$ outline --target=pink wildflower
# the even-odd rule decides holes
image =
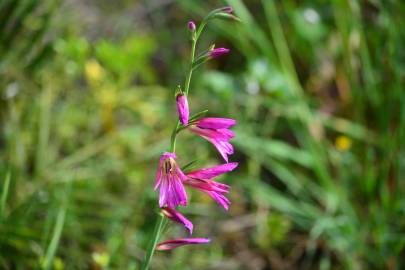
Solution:
[[[159,205],[160,207],[167,206],[171,208],[175,208],[179,205],[187,205],[187,196],[184,188],[183,183],[187,178],[181,170],[175,160],[177,154],[165,152],[160,158],[155,184],[155,190],[160,186]]]
[[[195,122],[195,126],[192,126],[189,130],[199,135],[213,144],[217,149],[226,162],[228,162],[228,155],[235,153],[232,145],[228,141],[236,135],[227,128],[229,128],[236,124],[236,122],[234,119],[220,118],[201,118]]]
[[[228,199],[223,195],[229,192],[229,186],[212,180],[210,179],[223,174],[229,172],[235,169],[239,164],[235,162],[233,163],[228,163],[220,165],[214,167],[206,168],[186,173],[187,179],[184,184],[192,187],[204,192],[210,196],[222,206],[227,210],[228,210],[230,203],[229,199]]]

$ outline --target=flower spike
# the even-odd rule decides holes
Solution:
[[[212,180],[218,176],[234,170],[239,164],[235,162],[228,163],[228,156],[234,153],[233,145],[228,141],[236,135],[229,129],[236,124],[236,120],[227,118],[205,118],[206,109],[190,116],[188,100],[191,78],[194,70],[201,65],[208,61],[226,54],[231,50],[227,48],[215,48],[214,44],[200,52],[196,51],[199,39],[208,22],[216,19],[237,21],[240,19],[232,14],[233,10],[231,7],[222,7],[212,11],[203,18],[198,28],[193,20],[187,23],[191,44],[191,53],[188,72],[184,81],[184,91],[179,84],[174,94],[176,101],[178,116],[170,137],[169,151],[164,153],[160,156],[154,189],[159,189],[159,206],[161,210],[152,238],[151,244],[145,254],[145,259],[141,269],[148,269],[155,250],[171,250],[181,246],[195,244],[207,244],[211,240],[207,238],[181,238],[164,241],[156,244],[163,232],[166,218],[184,226],[191,236],[193,232],[193,223],[175,209],[179,206],[186,206],[188,202],[185,186],[193,188],[205,193],[215,200],[218,204],[227,210],[232,202],[226,197],[230,189],[229,185]],[[226,162],[225,164],[204,168],[183,173],[176,160],[177,157],[175,153],[177,134],[184,129],[187,129],[212,143]],[[182,168],[190,168],[191,163]]]

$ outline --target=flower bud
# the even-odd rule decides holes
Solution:
[[[208,53],[211,58],[216,58],[223,55],[228,53],[230,50],[226,48],[217,48],[210,50]]]
[[[185,94],[181,92],[176,96],[176,100],[179,117],[180,123],[185,126],[188,124],[189,116],[189,110],[188,103],[186,95],[183,95]]]
[[[222,8],[221,11],[227,13],[232,13],[233,12],[233,8],[229,6]]]
[[[189,21],[188,24],[188,29],[192,32],[194,32],[196,30],[196,26],[194,22],[195,21]]]

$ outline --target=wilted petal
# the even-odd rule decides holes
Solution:
[[[175,222],[182,224],[189,232],[191,236],[193,229],[193,224],[185,217],[174,209],[172,208],[167,207],[163,207],[161,210],[164,215]]]
[[[179,239],[169,240],[158,243],[156,247],[156,250],[171,250],[184,245],[197,244],[206,244],[210,242],[210,239],[206,238],[181,238]]]
[[[176,98],[177,106],[179,117],[179,119],[182,125],[186,125],[188,124],[189,116],[189,110],[188,103],[186,95],[182,94],[178,94]]]
[[[218,129],[226,129],[231,127],[235,125],[237,120],[225,118],[200,118],[196,123],[197,126],[201,128]]]

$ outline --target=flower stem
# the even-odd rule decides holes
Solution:
[[[190,61],[190,65],[189,70],[186,81],[185,80],[185,85],[184,90],[187,96],[188,94],[190,85],[193,69],[193,65],[195,56],[195,52],[197,40],[197,38],[193,38],[192,43],[191,54]]]
[[[165,218],[164,218],[163,214],[159,213],[159,218],[155,226],[155,229],[154,229],[152,241],[149,246],[146,254],[144,262],[142,266],[142,270],[147,270],[149,269],[149,265],[153,256],[156,246],[157,242],[158,242],[164,226],[163,226]]]
[[[175,152],[175,148],[176,142],[177,131],[180,125],[180,121],[178,120],[173,130],[171,135],[170,148],[169,152],[173,153]]]
[[[193,65],[195,57],[195,53],[197,41],[198,37],[194,37],[192,40],[192,44],[190,60],[190,64],[184,87],[184,91],[186,95],[187,96],[188,96],[193,69]],[[180,124],[180,122],[178,119],[177,122],[172,132],[171,137],[169,152],[174,153],[175,151],[176,138]]]

